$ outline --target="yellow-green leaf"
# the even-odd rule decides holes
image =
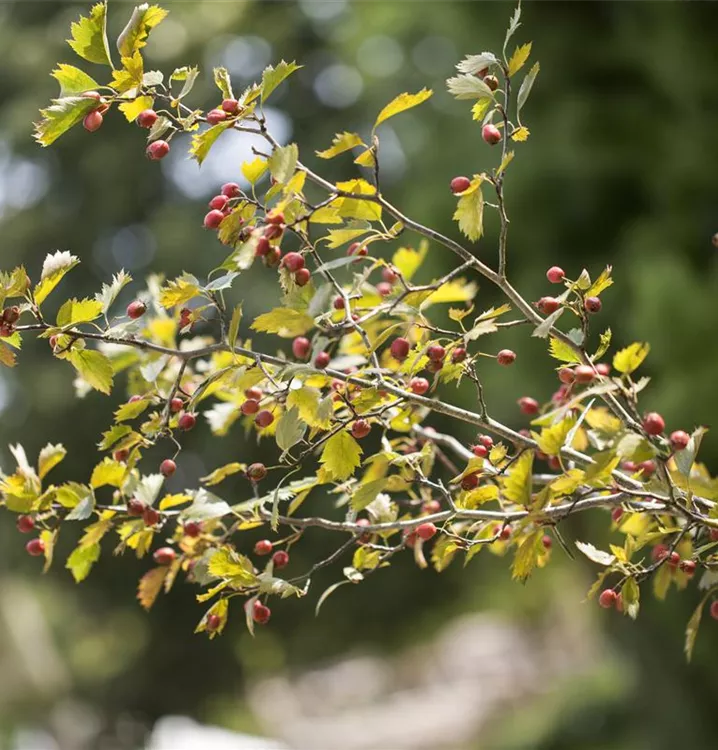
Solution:
[[[647,356],[650,350],[650,344],[635,342],[615,354],[613,361],[613,365],[615,369],[624,374],[631,374],[641,365]]]
[[[612,273],[612,266],[607,266],[598,277],[585,292],[585,297],[598,296],[603,291],[614,283],[611,273]]]
[[[113,381],[113,369],[111,361],[104,354],[95,350],[84,349],[71,351],[68,358],[79,374],[91,387],[105,394],[110,394]]]
[[[542,530],[536,530],[527,536],[520,545],[515,556],[512,567],[512,578],[516,580],[524,581],[529,577],[536,565],[543,550],[542,539],[543,534]]]
[[[480,98],[472,107],[472,120],[479,122],[483,121],[484,117],[493,101],[491,97],[485,96],[487,97]]]
[[[558,455],[565,442],[568,435],[571,430],[576,423],[575,417],[568,417],[559,422],[543,429],[537,439],[537,443],[540,450],[550,456],[554,456]]]
[[[79,56],[88,61],[112,66],[106,32],[106,23],[107,7],[106,3],[102,2],[93,6],[88,17],[81,16],[79,20],[71,24],[71,39],[67,40],[69,45]]]
[[[398,96],[382,109],[377,118],[374,125],[374,130],[379,125],[390,118],[402,112],[419,105],[428,99],[433,95],[433,91],[425,88],[415,94],[403,93]]]
[[[282,184],[286,183],[291,179],[295,172],[298,160],[298,146],[293,143],[286,146],[278,147],[274,150],[268,160],[268,165],[271,175],[277,182]]]
[[[163,307],[168,308],[178,305],[184,304],[199,294],[200,289],[195,280],[183,277],[179,277],[173,281],[168,282],[166,286],[160,289],[159,298],[160,303]]]
[[[263,103],[277,87],[281,83],[292,73],[302,67],[293,62],[288,63],[283,60],[275,67],[269,66],[263,71],[261,87],[261,99]]]
[[[508,63],[508,73],[510,77],[512,76],[521,69],[529,58],[532,46],[531,42],[528,43],[516,48]]]
[[[549,347],[549,352],[553,358],[557,359],[563,362],[581,364],[581,357],[566,343],[551,336]]]
[[[336,206],[337,214],[342,217],[347,218],[364,219],[370,221],[380,221],[382,213],[381,205],[372,200],[343,197],[338,199],[331,205]],[[338,190],[358,195],[376,196],[376,188],[365,180],[360,178],[348,181],[335,183]]]
[[[118,488],[122,486],[127,470],[127,466],[106,456],[103,461],[94,467],[90,482],[92,488],[95,489],[108,485]]]
[[[40,110],[41,122],[35,123],[34,132],[34,137],[37,142],[45,147],[50,145],[68,130],[83,119],[88,112],[97,106],[95,100],[87,97],[79,96],[69,96],[58,99],[54,99],[49,107]]]
[[[218,468],[213,471],[208,475],[201,478],[200,481],[209,486],[217,485],[218,484],[228,477],[246,469],[246,464],[237,462],[232,462]]]
[[[458,201],[456,210],[452,218],[458,222],[460,231],[471,241],[475,243],[483,234],[483,215],[484,201],[481,189],[482,177],[476,176],[472,179],[470,187],[461,195]]]
[[[400,247],[394,254],[392,258],[392,264],[401,274],[405,280],[409,281],[421,266],[428,252],[428,242],[422,241],[419,246],[418,250],[407,247]]]
[[[528,128],[524,126],[521,126],[511,133],[511,139],[517,142],[523,142],[527,141],[530,134],[530,132]]]
[[[86,298],[81,300],[75,298],[71,298],[64,303],[58,312],[56,322],[58,327],[70,327],[82,323],[90,322],[96,319],[102,315],[102,303],[95,299]]]
[[[314,326],[314,319],[305,312],[288,308],[276,308],[271,311],[258,316],[250,327],[258,332],[275,333],[284,338],[289,338],[305,334]]]
[[[505,498],[514,503],[528,506],[531,500],[532,486],[532,472],[534,455],[533,451],[527,450],[512,464],[507,475],[503,478],[502,482],[503,494]]]
[[[128,23],[117,39],[117,48],[122,58],[132,56],[135,52],[145,46],[150,30],[158,25],[167,15],[168,11],[158,6],[144,3],[135,7]]]
[[[254,185],[268,169],[268,165],[267,160],[261,157],[257,157],[253,160],[242,163],[241,169],[243,176],[247,179],[250,184]]]
[[[100,544],[93,544],[85,546],[78,546],[69,556],[66,563],[66,568],[70,570],[76,583],[79,583],[87,577],[93,565],[100,557]]]
[[[152,96],[144,95],[145,96],[140,96],[131,101],[124,102],[119,105],[119,108],[125,116],[128,122],[134,122],[134,121],[142,111],[153,108],[154,100]]]
[[[98,84],[93,78],[77,67],[68,64],[60,63],[51,75],[57,80],[60,86],[60,98],[78,94],[97,89]]]
[[[38,475],[41,480],[56,466],[65,458],[67,452],[63,445],[59,444],[55,445],[47,444],[40,452],[38,459]]]
[[[229,548],[224,547],[217,550],[214,555],[210,558],[208,566],[209,573],[214,576],[232,579],[233,583],[249,586],[256,582],[256,578],[251,561],[246,557],[235,552]]]
[[[362,140],[358,134],[345,131],[336,135],[332,142],[332,146],[325,150],[316,152],[317,156],[324,159],[330,159],[357,146],[364,145]]]
[[[325,471],[333,481],[342,481],[351,476],[360,464],[361,448],[357,441],[345,430],[341,430],[326,441],[320,460]]]
[[[221,134],[233,125],[232,120],[226,120],[210,127],[192,136],[191,145],[188,153],[201,165],[204,160],[208,155],[211,148]]]

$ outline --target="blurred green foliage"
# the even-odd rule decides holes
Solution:
[[[718,423],[718,402],[714,397],[718,352],[710,343],[718,328],[714,305],[718,268],[710,237],[717,230],[718,108],[715,47],[717,5],[706,3],[543,3],[527,4],[517,40],[531,40],[542,70],[524,115],[532,135],[518,150],[505,185],[511,222],[509,268],[515,285],[531,299],[546,293],[545,268],[558,263],[571,275],[613,264],[616,284],[605,296],[601,322],[614,330],[615,346],[646,339],[652,344],[646,405],[661,409],[671,429]],[[204,72],[192,96],[203,106],[215,100],[210,67],[223,61],[238,75],[282,58],[306,65],[276,96],[307,161],[343,129],[367,132],[378,110],[399,92],[433,87],[435,98],[383,128],[384,185],[390,200],[423,222],[454,236],[449,179],[485,168],[487,152],[466,106],[449,98],[444,82],[461,56],[500,46],[511,7],[508,3],[452,2],[303,2],[167,2],[172,15],[155,33],[147,50],[151,65],[169,71],[176,65],[199,64]],[[315,621],[309,600],[278,607],[272,626],[252,641],[237,618],[225,638],[210,642],[191,634],[198,615],[190,587],[179,587],[146,616],[132,600],[143,563],[106,557],[80,588],[60,566],[41,582],[7,516],[0,527],[2,564],[38,590],[51,613],[53,632],[72,671],[72,694],[98,708],[109,725],[127,713],[148,722],[170,711],[237,725],[236,698],[245,679],[345,652],[363,644],[388,650],[425,637],[458,612],[493,604],[537,618],[551,589],[552,572],[542,571],[523,589],[510,584],[505,564],[483,559],[441,577],[417,571],[409,560],[353,589],[342,588]],[[94,136],[76,128],[47,152],[31,141],[31,123],[55,91],[49,72],[57,61],[70,61],[66,29],[86,5],[21,1],[0,3],[0,164],[0,255],[4,269],[23,262],[34,279],[48,250],[69,249],[84,261],[68,280],[73,295],[91,294],[123,264],[138,278],[147,272],[202,271],[223,254],[214,237],[200,228],[205,196],[192,200],[171,178],[172,171],[144,159],[144,135],[114,112]],[[655,748],[713,746],[717,690],[714,626],[705,623],[691,667],[683,662],[681,632],[698,598],[692,590],[661,605],[647,602],[638,623],[596,613],[638,678],[631,686],[583,686],[587,702],[553,710],[554,720],[519,739],[495,739],[495,748]],[[47,442],[64,441],[71,452],[57,479],[88,476],[96,456],[95,443],[114,406],[96,393],[75,402],[69,371],[50,358],[46,343],[26,341],[19,369],[0,373],[0,444],[22,441],[32,456]],[[544,399],[556,386],[544,343],[515,328],[500,343],[518,350],[518,364],[508,372],[488,365],[482,374],[493,416],[522,427],[515,399],[526,393]],[[236,437],[217,448],[197,429],[185,467],[189,479],[228,460],[256,460],[261,451]],[[7,726],[19,717],[39,723],[54,697],[30,701],[21,695],[0,720]],[[264,309],[274,287],[258,272],[244,290],[246,318]],[[476,248],[483,260],[495,263],[496,226]],[[111,2],[111,33],[121,30],[131,5]],[[349,159],[320,165],[332,179],[353,174]],[[718,466],[718,445],[710,432],[703,445],[707,464]],[[454,262],[435,247],[431,271],[437,274]],[[606,517],[575,520],[573,532],[582,539],[585,523],[607,526]],[[304,547],[318,556],[331,542],[318,535]],[[313,581],[314,596],[335,579],[330,572]],[[488,286],[483,290],[486,308],[499,299]],[[468,404],[474,393],[468,387],[459,394]]]

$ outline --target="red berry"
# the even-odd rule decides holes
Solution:
[[[16,526],[18,530],[22,533],[30,533],[35,527],[35,521],[33,517],[29,515],[19,515],[16,521]]]
[[[540,298],[536,304],[539,311],[546,315],[549,315],[558,310],[561,304],[557,298],[547,296]]]
[[[213,109],[206,114],[206,119],[209,124],[213,126],[219,123],[224,121],[227,117],[227,113],[221,109]]]
[[[713,619],[718,620],[718,601],[715,601],[711,603],[710,608],[710,614]]]
[[[520,397],[517,402],[522,412],[527,415],[534,415],[538,413],[539,409],[539,403],[534,399],[530,397]]]
[[[254,551],[256,555],[265,556],[271,554],[272,550],[272,543],[267,539],[257,541],[254,547]]]
[[[607,609],[611,608],[615,605],[617,598],[616,592],[612,589],[604,589],[599,596],[598,602],[600,606]]]
[[[83,120],[83,127],[89,132],[94,132],[102,126],[103,122],[103,115],[97,110],[93,110],[86,115]]]
[[[367,420],[363,419],[357,419],[353,424],[351,429],[351,433],[354,438],[358,439],[362,439],[367,436],[368,436],[371,431],[371,424]]]
[[[20,308],[16,305],[3,309],[2,319],[9,324],[14,324],[19,320],[20,316]]]
[[[227,98],[222,101],[221,107],[223,111],[231,115],[237,113],[239,109],[239,103],[236,99],[232,98]]]
[[[91,90],[83,93],[80,95],[84,98],[88,98],[92,99],[98,103],[102,101],[102,97],[99,92]]]
[[[621,507],[615,507],[611,512],[611,517],[614,523],[618,523],[622,517],[624,512]]]
[[[611,370],[611,365],[607,363],[600,363],[595,366],[596,372],[600,375],[605,377],[609,375]]]
[[[139,318],[143,316],[147,310],[145,303],[139,300],[135,300],[129,304],[126,311],[129,318],[134,320]]]
[[[223,220],[225,215],[221,210],[213,209],[208,212],[204,217],[203,224],[206,229],[214,230],[218,228]]]
[[[289,562],[289,554],[284,550],[278,550],[272,555],[272,560],[276,569],[280,569],[285,567]]]
[[[554,267],[549,268],[546,274],[547,278],[550,283],[561,283],[565,277],[565,273],[563,269],[557,266],[552,266]]]
[[[427,368],[430,372],[435,373],[439,371],[443,368],[443,360],[430,360],[427,365]]]
[[[391,355],[396,359],[400,361],[404,360],[408,355],[411,347],[409,342],[406,338],[400,337],[393,340],[390,349]]]
[[[226,196],[220,194],[215,196],[210,200],[208,205],[211,209],[216,210],[222,211],[227,207],[229,200]]]
[[[294,278],[295,282],[298,286],[302,287],[308,284],[311,278],[311,274],[308,268],[301,268],[295,273]]]
[[[661,434],[665,428],[665,422],[662,416],[656,412],[648,412],[643,419],[643,427],[647,434],[654,436]]]
[[[497,360],[500,365],[507,366],[513,364],[516,358],[516,353],[508,349],[504,349],[499,351],[497,356]]]
[[[336,296],[333,301],[333,306],[335,310],[341,310],[345,309],[345,301],[343,296]]]
[[[255,601],[252,612],[253,621],[259,624],[266,624],[269,620],[271,616],[271,612],[270,608],[262,604],[258,601]]]
[[[244,392],[245,397],[248,399],[260,400],[263,395],[262,389],[256,386],[252,386],[254,387],[247,388]]]
[[[592,367],[588,365],[578,365],[574,370],[574,377],[576,382],[580,384],[587,384],[594,380],[595,373]]]
[[[490,145],[496,145],[501,139],[501,133],[497,127],[490,123],[488,123],[482,127],[482,137],[485,142]]]
[[[440,361],[444,359],[446,351],[444,347],[440,345],[431,345],[427,348],[426,353],[429,359],[433,361]]]
[[[695,561],[691,560],[683,560],[680,564],[681,570],[689,577],[694,575],[696,570],[696,565]]]
[[[411,391],[415,394],[420,395],[424,395],[429,389],[430,385],[428,380],[422,377],[415,377],[410,380],[409,384]]]
[[[397,272],[394,268],[388,266],[382,267],[382,277],[384,281],[392,285],[398,280],[399,276]]]
[[[180,416],[178,422],[178,428],[184,431],[188,431],[194,428],[197,422],[196,415],[191,413],[185,413]]]
[[[366,256],[368,252],[367,247],[358,242],[355,242],[350,244],[347,250],[347,255],[352,256],[352,255],[361,256]]]
[[[241,408],[242,414],[247,415],[256,414],[259,410],[259,402],[253,399],[249,399],[242,403]]]
[[[711,541],[718,541],[718,529],[712,528],[709,532],[709,536]]]
[[[220,628],[221,624],[221,617],[215,613],[207,615],[205,623],[207,631],[211,632],[215,632]]]
[[[274,212],[274,211],[266,215],[266,222],[269,224],[281,225],[284,224],[285,218],[283,213],[279,212]]]
[[[262,463],[257,462],[249,465],[246,471],[246,474],[249,479],[254,482],[258,482],[264,479],[267,474],[266,466]],[[271,417],[271,413],[267,412]]]
[[[264,236],[269,240],[275,239],[280,237],[283,233],[283,226],[274,224],[270,224],[265,227],[264,232]]]
[[[511,534],[511,529],[510,525],[504,525],[499,532],[499,537],[502,541],[506,541],[510,538]]]
[[[652,549],[651,554],[653,561],[657,561],[661,560],[668,555],[669,550],[668,546],[662,543],[660,543],[655,545]]]
[[[160,160],[166,157],[170,150],[170,144],[166,141],[160,139],[149,144],[146,149],[146,155],[151,160]]]
[[[140,500],[136,498],[132,498],[127,501],[127,512],[129,516],[134,517],[139,517],[143,516],[146,507],[144,503]]]
[[[297,252],[290,252],[283,258],[282,265],[287,268],[290,272],[294,273],[305,267],[305,261],[303,255]]]
[[[494,445],[494,439],[487,435],[480,435],[477,439],[479,443],[485,447],[490,450]]]
[[[314,362],[314,366],[319,369],[325,369],[329,365],[330,359],[330,355],[324,351],[320,351],[315,357]]]
[[[457,176],[451,180],[450,187],[451,191],[455,194],[462,193],[470,187],[471,182],[469,178],[464,176]]]
[[[229,182],[222,185],[220,192],[224,195],[229,198],[233,198],[238,197],[241,193],[241,188],[237,183]]]
[[[489,450],[485,445],[478,444],[471,447],[471,450],[474,455],[481,458],[488,456]]]
[[[547,534],[542,536],[542,544],[545,549],[549,550],[552,548],[553,542],[551,537]]]
[[[563,367],[558,372],[558,377],[562,384],[570,384],[574,382],[575,376],[573,369],[567,367]]]
[[[670,567],[675,568],[678,566],[681,560],[680,556],[676,551],[671,552],[668,558],[667,563]]]
[[[596,297],[587,297],[584,302],[584,308],[587,312],[592,313],[597,313],[601,311],[602,305],[600,298]]]
[[[437,532],[437,528],[434,524],[430,522],[426,522],[418,526],[415,531],[418,537],[424,541],[430,540]]]
[[[144,109],[138,116],[136,120],[137,123],[140,127],[149,129],[154,125],[158,118],[158,114],[152,109]]]
[[[44,554],[45,550],[45,545],[44,541],[38,538],[29,540],[26,544],[25,548],[28,554],[32,556],[40,556]]]
[[[143,520],[146,526],[154,526],[158,524],[160,519],[160,513],[155,509],[151,507],[146,507],[143,512]]]
[[[464,476],[461,481],[461,486],[463,490],[468,491],[473,489],[477,487],[479,482],[478,474],[474,473],[471,473]]]
[[[393,290],[393,286],[388,282],[379,282],[376,286],[377,292],[383,297],[389,296]]]
[[[655,461],[650,460],[639,463],[637,468],[641,469],[645,477],[651,477],[655,472],[657,467]]]
[[[687,447],[691,439],[689,434],[681,430],[677,430],[672,432],[669,439],[672,447],[674,451],[682,451]]]
[[[175,461],[171,459],[165,459],[160,466],[160,472],[163,476],[168,477],[172,476],[175,472],[177,467]]]
[[[184,534],[192,538],[198,537],[202,532],[202,523],[194,521],[189,521],[184,524],[183,528]]]
[[[452,362],[456,364],[462,362],[466,359],[467,352],[464,347],[457,347],[452,350],[451,355]]]
[[[272,424],[274,420],[274,416],[271,411],[267,410],[260,410],[256,415],[254,420],[256,425],[261,428],[265,428]]]
[[[440,512],[441,508],[441,504],[438,500],[432,499],[423,503],[422,508],[422,512],[428,514],[434,514]]]
[[[263,257],[268,255],[272,248],[268,240],[264,237],[260,237],[257,241],[255,252],[256,257]]]
[[[170,408],[173,413],[177,413],[181,411],[184,407],[184,403],[183,399],[178,397],[173,397],[170,402]]]
[[[311,351],[311,342],[306,338],[301,336],[294,339],[292,343],[292,351],[295,358],[302,360],[307,359]]]
[[[176,558],[176,554],[175,550],[169,547],[164,547],[155,551],[153,557],[155,562],[159,565],[170,565]]]

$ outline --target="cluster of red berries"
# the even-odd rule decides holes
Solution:
[[[212,126],[216,125],[227,120],[237,117],[241,112],[241,107],[238,101],[233,98],[227,98],[222,101],[220,106],[209,111],[206,116],[206,121]]]
[[[25,534],[32,533],[36,527],[36,522],[34,517],[30,515],[21,515],[17,517],[16,526],[19,532]],[[25,548],[27,553],[32,556],[42,556],[45,551],[45,542],[40,538],[33,538],[26,543]]]
[[[157,161],[164,159],[170,151],[170,145],[168,141],[161,139],[156,139],[149,143],[146,149],[146,155],[150,160]],[[153,109],[146,109],[141,112],[136,119],[137,124],[141,127],[147,129],[151,129],[157,121],[159,116]]]
[[[276,550],[273,554],[272,553],[273,546],[270,540],[264,539],[255,543],[254,550],[255,554],[262,556],[266,556],[272,554],[272,562],[275,569],[281,569],[285,567],[289,564],[290,557],[287,551],[283,550]]]
[[[231,200],[240,197],[242,193],[240,186],[237,183],[229,182],[222,185],[220,189],[220,193],[216,195],[210,200],[208,205],[210,209],[208,213],[204,216],[203,224],[206,229],[217,230],[225,217],[231,212],[232,208]]]
[[[0,318],[0,337],[8,337],[14,332],[15,326],[20,317],[20,308],[17,306],[12,306],[3,309]]]

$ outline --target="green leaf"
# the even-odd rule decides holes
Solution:
[[[204,160],[207,156],[212,146],[223,132],[232,127],[233,123],[230,119],[219,123],[192,136],[191,145],[188,153],[201,165]]]
[[[632,374],[643,362],[650,351],[650,344],[636,342],[632,344],[616,353],[613,360],[613,365],[616,370],[623,374]]]
[[[517,115],[525,104],[527,100],[539,71],[541,67],[537,61],[523,80],[519,89],[517,100]]]
[[[593,358],[594,362],[599,360],[606,352],[610,346],[611,341],[612,337],[612,332],[610,328],[607,328],[604,332],[600,334],[600,341],[599,346]]]
[[[353,493],[350,499],[351,508],[357,512],[361,511],[373,502],[376,498],[378,494],[384,490],[388,482],[387,478],[383,477],[382,478],[367,482],[358,486]]]
[[[581,357],[566,343],[551,336],[549,347],[549,352],[552,357],[563,362],[581,364]]]
[[[98,87],[98,83],[90,76],[80,69],[74,66],[68,64],[60,63],[51,75],[57,80],[60,86],[60,98],[75,95],[94,90]]]
[[[433,95],[433,91],[425,88],[415,94],[403,93],[398,96],[382,109],[377,118],[374,125],[374,130],[382,123],[397,114],[417,106],[427,100]]]
[[[33,297],[37,305],[41,305],[63,278],[63,276],[80,263],[79,259],[67,252],[58,251],[47,255],[44,262],[40,281],[35,287],[33,291]]]
[[[712,587],[707,591],[694,611],[686,626],[685,637],[685,644],[684,649],[687,661],[690,663],[702,616],[703,610],[707,602],[716,592],[716,588]]]
[[[508,75],[511,77],[523,67],[531,53],[532,43],[530,42],[516,48],[508,64]]]
[[[121,422],[134,419],[143,413],[151,405],[151,401],[146,398],[145,398],[134,401],[129,401],[121,405],[115,412],[115,422]]]
[[[460,230],[470,241],[475,242],[483,236],[483,213],[484,201],[481,186],[482,179],[480,176],[473,179],[469,188],[459,198],[453,219],[458,221]]]
[[[364,144],[362,140],[358,134],[345,131],[335,135],[330,148],[322,151],[316,151],[317,156],[324,159],[331,159],[353,148]]]
[[[447,80],[447,87],[450,93],[458,100],[465,100],[487,98],[493,99],[493,92],[485,82],[474,75],[464,74]]]
[[[288,308],[276,308],[271,311],[258,316],[251,325],[251,329],[261,332],[274,333],[284,338],[290,338],[305,334],[314,327],[314,319],[305,312]]]
[[[685,449],[674,453],[674,460],[679,471],[687,477],[690,477],[692,467],[699,451],[703,436],[707,432],[707,428],[703,427],[698,427],[692,434],[689,442]]]
[[[111,429],[103,433],[103,440],[98,445],[99,450],[108,450],[119,441],[132,433],[132,429],[127,425],[114,425]]]
[[[229,326],[228,333],[228,344],[230,349],[234,349],[238,337],[242,316],[242,304],[241,302],[235,306]]]
[[[90,572],[93,565],[100,557],[100,544],[93,544],[86,546],[78,546],[67,559],[66,568],[70,570],[76,583],[79,583],[85,579]]]
[[[640,588],[634,578],[628,578],[623,585],[621,591],[623,609],[634,621],[638,616],[640,604]]]
[[[503,496],[512,502],[526,506],[530,505],[532,490],[532,472],[534,455],[533,451],[527,450],[511,465],[509,472],[502,480]]]
[[[263,71],[261,87],[261,100],[263,104],[275,89],[290,75],[301,67],[294,62],[287,63],[283,59],[276,67],[270,66]]]
[[[91,488],[96,489],[108,485],[118,488],[121,487],[127,472],[127,466],[106,456],[99,464],[94,467],[90,482]]]
[[[283,184],[287,183],[293,175],[296,169],[298,158],[298,146],[293,143],[286,146],[275,148],[268,160],[268,165],[271,175],[278,183]]]
[[[302,440],[307,429],[307,425],[300,417],[299,410],[295,408],[291,408],[282,415],[277,424],[275,437],[278,447],[283,451],[287,451]]]
[[[86,298],[82,300],[71,298],[64,303],[58,312],[56,323],[58,327],[64,328],[73,326],[82,323],[90,322],[101,316],[102,312],[102,303],[95,299]]]
[[[183,86],[179,93],[173,96],[176,100],[180,100],[190,93],[194,85],[196,79],[199,73],[199,68],[186,66],[181,68],[175,69],[170,77],[170,81],[184,81]]]
[[[86,349],[78,350],[74,349],[70,351],[68,359],[75,368],[80,376],[93,388],[107,395],[111,392],[113,380],[113,371],[112,364],[106,356],[99,351]]]
[[[342,481],[351,476],[360,464],[361,448],[357,441],[345,430],[341,430],[326,441],[320,460],[325,471],[331,480]]]
[[[88,112],[97,106],[96,100],[81,96],[69,96],[58,99],[54,99],[49,107],[40,111],[43,120],[35,124],[34,137],[37,142],[44,147],[49,146],[72,127],[83,119]]]
[[[188,302],[200,293],[200,289],[196,279],[189,276],[182,276],[168,283],[160,289],[159,296],[159,301],[162,306],[168,309],[177,305],[181,305]]]
[[[529,577],[536,565],[543,550],[542,540],[543,532],[541,529],[534,531],[525,538],[517,550],[512,566],[512,578],[515,580],[524,581]]]
[[[67,40],[71,48],[81,57],[90,62],[112,66],[108,42],[106,32],[107,6],[104,1],[93,6],[88,17],[81,16],[79,20],[71,24],[71,39]]]
[[[211,575],[221,578],[228,578],[240,585],[249,586],[254,584],[257,579],[253,571],[253,566],[250,560],[245,556],[238,554],[228,547],[224,547],[217,550],[212,556],[209,561],[208,568]]]
[[[135,7],[128,23],[117,39],[117,49],[122,57],[130,57],[138,50],[145,46],[150,30],[155,27],[167,16],[169,12],[158,6],[144,3]]]

